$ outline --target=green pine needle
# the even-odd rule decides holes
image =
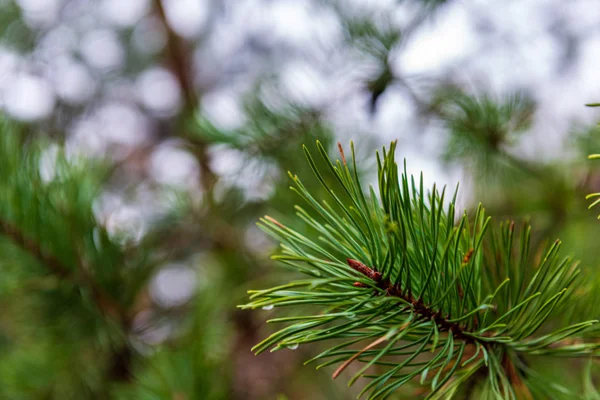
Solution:
[[[317,143],[320,155],[328,166],[327,171],[319,170],[313,156],[303,149],[317,179],[330,195],[331,203],[313,197],[297,176],[290,174],[296,192],[308,208],[296,207],[298,222],[308,225],[314,233],[307,236],[270,217],[262,218],[258,226],[281,243],[281,252],[275,258],[296,268],[309,278],[270,289],[252,291],[251,302],[241,307],[253,309],[290,306],[306,315],[270,320],[291,323],[252,348],[257,353],[270,349],[294,348],[318,341],[332,341],[332,347],[309,360],[322,362],[319,367],[337,364],[334,379],[353,364],[362,364],[351,379],[350,385],[362,376],[371,379],[362,392],[370,399],[385,398],[405,385],[424,385],[430,398],[445,398],[461,391],[462,385],[475,379],[481,390],[503,399],[532,398],[528,376],[516,364],[529,355],[597,357],[600,351],[598,340],[590,340],[590,329],[597,321],[586,321],[563,327],[556,317],[568,304],[579,270],[570,258],[559,258],[560,241],[556,241],[539,258],[530,255],[530,227],[515,228],[515,223],[493,224],[480,205],[472,217],[456,214],[456,191],[448,202],[445,188],[425,192],[422,175],[418,181],[399,170],[394,157],[396,143],[378,153],[378,197],[372,187],[366,194],[356,172],[353,144],[352,162],[348,164],[340,145],[341,159],[333,163],[323,145]],[[332,177],[342,186],[343,192],[335,192],[328,183]]]

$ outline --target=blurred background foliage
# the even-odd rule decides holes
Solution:
[[[600,152],[600,131],[595,110],[582,105],[600,98],[597,62],[600,49],[600,8],[594,0],[521,2],[394,0],[368,1],[348,0],[0,0],[0,110],[3,114],[0,141],[0,309],[0,399],[347,399],[357,392],[302,363],[320,350],[317,346],[254,356],[249,349],[272,330],[261,322],[272,312],[240,312],[234,306],[245,302],[247,289],[285,281],[290,271],[272,265],[268,257],[276,248],[253,224],[264,213],[290,224],[296,197],[289,189],[287,170],[304,177],[310,174],[300,145],[312,147],[317,139],[334,152],[337,142],[356,141],[360,171],[368,180],[374,176],[374,149],[396,138],[411,173],[424,170],[426,182],[461,183],[460,205],[470,209],[483,202],[489,215],[533,222],[533,245],[540,247],[560,236],[567,252],[580,259],[592,293],[600,285],[598,225],[584,195],[600,190],[599,170],[585,156]],[[591,381],[571,376],[574,385],[592,392],[599,365],[591,365]],[[588,319],[600,317],[597,306],[588,302],[577,308]],[[316,182],[305,180],[316,198],[323,189]],[[415,398],[419,392],[402,392],[397,398]]]

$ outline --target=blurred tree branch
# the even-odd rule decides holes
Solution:
[[[212,199],[212,189],[216,180],[216,176],[210,167],[210,158],[207,150],[209,144],[196,135],[190,134],[189,129],[185,129],[186,120],[194,115],[199,105],[199,97],[196,93],[194,85],[193,72],[189,46],[184,39],[177,35],[170,25],[163,5],[162,0],[154,0],[154,6],[157,14],[167,33],[167,41],[166,54],[167,60],[178,82],[183,95],[184,105],[182,114],[184,129],[180,130],[180,135],[193,145],[192,150],[200,166],[202,189],[203,187],[205,199]]]

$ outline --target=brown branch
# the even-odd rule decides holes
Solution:
[[[477,341],[484,346],[489,346],[489,342],[482,342],[471,336],[466,328],[455,322],[451,322],[447,316],[442,315],[441,311],[436,311],[431,308],[420,299],[416,299],[410,292],[403,292],[399,286],[392,284],[389,278],[382,279],[382,274],[370,268],[357,260],[347,259],[348,264],[354,269],[369,278],[375,281],[378,287],[386,291],[385,295],[400,298],[411,305],[415,313],[424,320],[432,320],[440,329],[440,331],[445,331],[450,332],[457,339],[463,340],[468,343],[472,343]]]
[[[195,92],[194,88],[191,67],[190,69],[189,53],[186,48],[186,44],[169,25],[165,10],[161,0],[155,0],[154,2],[157,14],[167,33],[167,53],[168,61],[178,81],[184,97],[186,107],[190,107],[195,108],[198,103],[198,98]]]
[[[0,233],[11,239],[14,243],[30,254],[49,269],[54,275],[60,278],[64,278],[72,274],[72,271],[61,263],[61,261],[46,252],[35,242],[27,237],[15,226],[6,220],[0,219]]]
[[[90,275],[82,256],[78,254],[79,262],[77,270],[70,269],[54,256],[48,253],[36,242],[28,237],[19,229],[8,221],[0,219],[0,235],[4,235],[24,251],[33,256],[38,262],[44,266],[56,277],[64,281],[68,281],[76,285],[87,288],[90,292],[92,300],[102,315],[110,317],[117,321],[124,331],[129,331],[131,320],[129,313],[107,292],[100,286],[96,284]],[[123,344],[113,352],[107,375],[108,379],[119,381],[128,381],[131,377],[131,364],[134,352],[127,344]]]
[[[188,45],[183,39],[179,37],[169,24],[164,7],[161,0],[154,0],[154,6],[157,14],[167,33],[167,42],[166,53],[167,61],[178,82],[184,98],[184,104],[183,117],[191,116],[199,105],[199,98],[195,90],[192,67]],[[210,200],[210,194],[216,180],[216,176],[210,167],[210,159],[207,153],[208,144],[197,135],[189,134],[184,129],[182,137],[192,144],[192,151],[198,162],[200,167],[202,187]]]
[[[509,353],[505,353],[502,362],[502,366],[512,387],[513,388],[518,399],[529,400],[533,400],[533,397],[529,389],[522,380],[517,371],[513,362],[508,354]]]
[[[420,299],[416,299],[409,293],[405,293],[396,285],[391,284],[390,279],[385,279],[378,286],[386,290],[388,296],[392,296],[400,298],[410,304],[417,315],[426,320],[432,320],[435,324],[439,326],[440,330],[450,332],[457,339],[463,340],[468,343],[472,343],[478,340],[467,334],[470,333],[466,328],[455,322],[451,322],[447,316],[442,315],[441,311],[436,311],[432,309]],[[484,346],[488,346],[488,342],[480,342]]]
[[[38,243],[28,237],[17,227],[4,219],[0,219],[0,233],[8,238],[23,250],[34,257],[37,261],[48,269],[57,278],[71,281],[73,283],[85,286],[90,289],[93,298],[98,307],[104,314],[109,315],[118,320],[123,321],[125,314],[122,310],[120,304],[100,287],[94,283],[85,270],[82,267],[80,275],[75,275],[73,270],[62,263],[59,259],[45,251]]]
[[[447,316],[443,316],[440,310],[436,311],[422,301],[422,299],[415,299],[410,292],[403,292],[399,285],[392,284],[389,278],[383,278],[380,273],[360,262],[352,259],[347,259],[348,264],[355,270],[361,273],[375,282],[376,286],[385,291],[387,296],[397,297],[410,304],[415,313],[423,320],[431,320],[439,327],[439,331],[444,331],[448,332],[456,339],[464,341],[469,345],[476,343],[484,347],[489,349],[491,343],[480,340],[472,336],[472,332],[465,327],[455,322],[451,322]],[[519,398],[527,400],[534,399],[529,389],[522,380],[508,353],[504,353],[502,360],[502,367]],[[334,380],[347,366],[364,352],[383,342],[386,337],[381,337],[357,353],[343,364],[334,372],[333,376]],[[558,347],[580,343],[577,339],[564,339],[549,346],[557,349]],[[473,253],[473,249],[471,249],[463,259],[463,264],[468,262]],[[359,282],[355,282],[353,286],[358,287],[365,287],[367,286]],[[455,362],[462,362],[471,357],[470,355],[463,355],[463,359]],[[406,328],[406,324],[402,328]]]

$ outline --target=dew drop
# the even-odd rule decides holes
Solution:
[[[272,305],[266,305],[261,308],[264,310],[272,310],[274,307],[274,305],[270,304]]]
[[[298,343],[296,343],[294,344],[288,345],[287,348],[291,350],[295,350],[299,347]]]

